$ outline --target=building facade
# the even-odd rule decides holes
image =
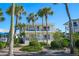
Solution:
[[[20,42],[27,45],[28,45],[31,38],[32,40],[34,35],[36,40],[37,39],[39,42],[46,42],[47,38],[48,39],[48,43],[49,43],[54,40],[53,35],[54,32],[58,31],[57,27],[56,29],[55,26],[49,24],[46,29],[46,25],[43,25],[43,28],[42,25],[35,25],[35,29],[32,25],[28,26],[25,27],[29,27],[25,29],[25,31],[22,29],[21,32],[25,32],[25,35],[26,36],[20,36],[20,30],[19,33],[17,29],[18,34],[17,32],[16,37],[16,38],[20,37]],[[8,32],[6,33],[7,32],[2,33],[2,31],[0,34],[4,36],[2,36],[0,37],[0,41],[7,42],[8,40],[8,36],[7,38]],[[48,36],[47,34],[48,31]],[[35,36],[35,34],[36,34],[36,35]]]
[[[29,43],[29,38],[33,38],[33,35],[37,34],[35,35],[37,36],[35,36],[38,41],[40,42],[44,42],[45,40],[45,43],[48,38],[48,42],[49,44],[52,40],[53,42],[54,37],[53,39],[53,32],[55,32],[59,30],[52,25],[48,25],[46,29],[46,26],[44,24],[42,28],[42,25],[35,25],[35,28],[31,26],[30,25],[27,29],[26,27],[26,32],[25,30],[26,36],[22,38],[24,39],[22,39],[25,44],[28,43]],[[48,36],[47,34],[46,30],[47,32],[48,30]]]
[[[8,38],[8,33],[4,33],[0,32],[0,41],[5,42],[7,42]]]
[[[79,19],[72,19],[72,28],[71,26],[73,33],[75,32],[79,32]],[[64,24],[65,28],[65,32],[68,33],[69,31],[69,22],[67,22]]]
[[[79,32],[79,19],[72,19],[72,25],[71,29],[72,27],[72,32],[75,33],[75,32]],[[64,24],[65,28],[65,36],[68,37],[69,35],[69,22],[67,22]]]

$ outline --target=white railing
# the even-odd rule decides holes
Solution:
[[[7,42],[7,38],[2,37],[1,39],[0,37],[0,41],[5,42]]]

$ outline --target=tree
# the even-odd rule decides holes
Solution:
[[[75,41],[79,40],[79,33],[73,33],[72,36],[74,40]]]
[[[18,22],[21,18],[21,14],[24,13],[24,9],[23,6],[16,4],[15,7],[15,12],[14,13],[16,17],[15,30],[15,35],[16,33]],[[8,8],[6,12],[7,14],[11,15],[11,5],[10,8]]]
[[[12,2],[11,11],[12,9],[11,14],[11,18],[10,31],[10,35],[9,40],[10,38],[9,47],[9,55],[12,56],[13,54],[13,48],[14,44],[13,46],[14,42],[14,16],[15,8],[15,4],[13,3]]]
[[[46,36],[47,40],[46,38],[48,44],[48,15],[53,15],[53,10],[52,12],[51,8],[47,7],[49,8],[46,7],[44,8],[43,9],[43,13],[45,17],[46,25],[46,33],[47,35]]]
[[[23,27],[21,23],[18,23],[18,25],[16,26],[19,30],[21,34]]]
[[[63,33],[59,32],[59,31],[53,33],[54,40],[58,40],[63,39]]]
[[[0,22],[4,21],[4,18],[2,9],[0,7]]]
[[[17,27],[20,31],[20,37],[23,37],[21,36],[26,37],[26,24],[22,23],[24,24],[19,23]],[[23,34],[23,35],[22,36],[22,34]]]
[[[70,53],[73,54],[74,52],[74,45],[72,35],[72,26],[71,17],[69,12],[68,5],[67,3],[64,4],[65,6],[68,17],[69,21],[69,33],[70,45]]]
[[[31,20],[32,24],[33,29],[34,27],[35,33],[35,38],[36,36],[36,31],[35,26],[35,22],[38,18],[36,14],[32,13],[31,12],[27,18],[30,23]]]
[[[40,9],[37,13],[40,18],[41,16],[42,20],[42,36],[43,34],[43,27],[44,15],[43,9]],[[44,40],[44,39],[43,38],[43,40]]]
[[[79,33],[73,33],[72,36],[73,40],[75,41],[73,43],[75,48],[76,44],[78,44],[79,40]],[[78,41],[78,42],[77,43],[77,41]]]
[[[68,5],[67,3],[64,3],[66,12],[69,20],[69,33],[70,45],[70,53],[73,54],[74,52],[74,42],[72,36],[72,25],[71,18],[69,10]]]
[[[15,35],[16,33],[17,28],[16,25],[18,25],[18,20],[22,19],[21,18],[21,16],[20,16],[24,11],[24,10],[23,6],[16,5],[15,11],[16,19],[15,30]]]
[[[30,16],[27,16],[26,19],[28,23],[27,28],[28,32],[30,30],[30,26],[31,24],[30,23],[31,19],[30,21]],[[30,37],[30,33],[28,33],[29,38]]]
[[[44,21],[43,17],[44,19],[44,14],[43,9],[40,9],[37,14],[38,14],[38,16],[42,18],[42,31],[43,29],[43,19]]]
[[[32,25],[30,23],[31,19],[30,21],[30,16],[26,17],[28,24],[27,28],[28,27],[27,29],[29,30],[29,25]]]
[[[22,25],[24,33],[26,30],[26,24],[23,23]]]

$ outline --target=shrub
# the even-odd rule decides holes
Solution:
[[[29,44],[28,46],[25,46],[20,49],[23,51],[29,51],[30,52],[39,51],[43,48],[42,47],[38,41],[34,40],[32,40]]]
[[[52,41],[51,44],[51,48],[53,49],[57,49],[61,48],[61,44],[60,43],[56,41]]]
[[[31,52],[39,51],[43,48],[36,46],[38,47],[30,46],[25,46],[21,48],[22,51],[26,51]]]
[[[15,38],[14,40],[14,44],[19,44],[20,41],[19,38]]]
[[[62,39],[57,41],[55,40],[51,42],[51,48],[54,49],[60,49],[66,47],[70,46],[69,45],[69,41],[66,39]]]
[[[68,39],[63,39],[61,43],[62,45],[62,47],[69,47],[69,43],[70,43]]]
[[[40,44],[37,40],[33,40],[29,42],[29,46],[40,46]]]
[[[21,47],[21,45],[19,44],[14,44],[14,47]]]
[[[7,44],[6,42],[0,42],[0,49],[5,48]]]
[[[40,42],[40,45],[45,47],[46,45],[47,47],[47,43],[45,42]]]
[[[78,39],[75,43],[76,48],[79,48],[79,41]]]

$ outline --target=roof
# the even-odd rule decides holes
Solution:
[[[79,21],[79,17],[78,19],[72,19],[72,21]],[[68,20],[65,24],[64,22],[64,25],[67,25],[69,21]]]
[[[35,24],[35,26],[42,26],[42,24]],[[52,24],[48,24],[48,26],[55,26]],[[43,24],[43,26],[46,26],[46,24]],[[29,24],[30,26],[33,24]],[[28,25],[28,24],[27,24],[27,25]]]

